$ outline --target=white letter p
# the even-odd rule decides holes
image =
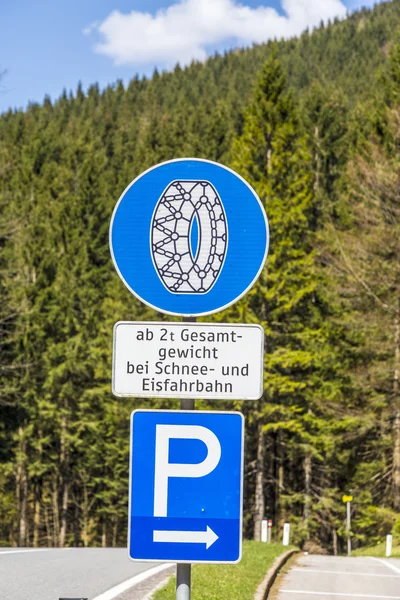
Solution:
[[[155,467],[154,504],[154,517],[167,517],[168,495],[168,479],[174,477],[196,478],[206,476],[213,471],[219,463],[221,455],[221,448],[219,440],[216,436],[210,429],[200,426],[176,425],[163,425],[157,424],[156,430]],[[169,439],[193,439],[202,441],[206,445],[208,453],[205,459],[200,463],[191,464],[185,463],[169,463]]]

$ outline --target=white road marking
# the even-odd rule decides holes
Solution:
[[[170,576],[170,575],[165,578],[157,585],[150,590],[143,599],[144,600],[153,600],[154,595],[156,591],[163,589],[167,584],[169,582]]]
[[[154,567],[143,572],[133,577],[103,593],[95,597],[93,600],[114,600],[116,597],[129,589],[151,577],[156,575],[172,567],[173,566],[172,562]]]
[[[295,590],[290,590],[280,589],[279,592],[283,593],[298,594],[320,596],[331,596],[351,598],[373,599],[396,600],[400,600],[400,596],[392,596],[361,594],[346,593],[326,592],[305,591]]]
[[[397,567],[391,563],[389,561],[377,558],[371,557],[369,557],[370,559],[378,562],[393,570],[395,572],[399,574],[400,574],[400,568]]]
[[[306,567],[301,568],[292,568],[291,571],[298,571],[304,574],[311,573],[318,573],[347,575],[352,576],[358,575],[361,576],[374,577],[389,578],[387,577],[394,578],[400,578],[400,575],[373,574],[372,573],[345,571],[332,571],[328,570],[310,569]]]
[[[1,555],[10,554],[31,553],[34,552],[45,552],[49,550],[47,549],[42,549],[30,549],[18,550],[4,551],[0,551],[0,557]]]

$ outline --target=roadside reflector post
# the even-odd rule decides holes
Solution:
[[[390,533],[386,538],[386,557],[390,557],[392,553],[393,536]]]
[[[271,543],[272,541],[272,528],[273,522],[270,518],[268,521],[268,530],[267,539],[268,543]]]
[[[267,520],[263,520],[262,522],[261,537],[261,541],[265,543],[269,542],[268,541],[268,522]]]
[[[348,556],[351,556],[351,502],[349,501],[345,504],[347,504],[347,552]]]
[[[284,523],[283,538],[283,545],[285,546],[289,546],[290,540],[290,524],[288,523]]]

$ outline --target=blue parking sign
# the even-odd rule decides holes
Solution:
[[[205,411],[163,411],[139,410],[132,413],[131,424],[130,498],[129,503],[129,539],[128,546],[130,559],[140,561],[172,561],[184,563],[235,563],[241,560],[244,417],[239,413],[229,413]]]

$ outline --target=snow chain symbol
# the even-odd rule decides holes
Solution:
[[[228,233],[225,211],[220,198],[213,185],[205,181],[173,181],[167,187],[156,206],[151,225],[151,253],[156,270],[162,282],[169,291],[178,294],[203,294],[208,292],[216,282],[220,274],[227,251]]]

